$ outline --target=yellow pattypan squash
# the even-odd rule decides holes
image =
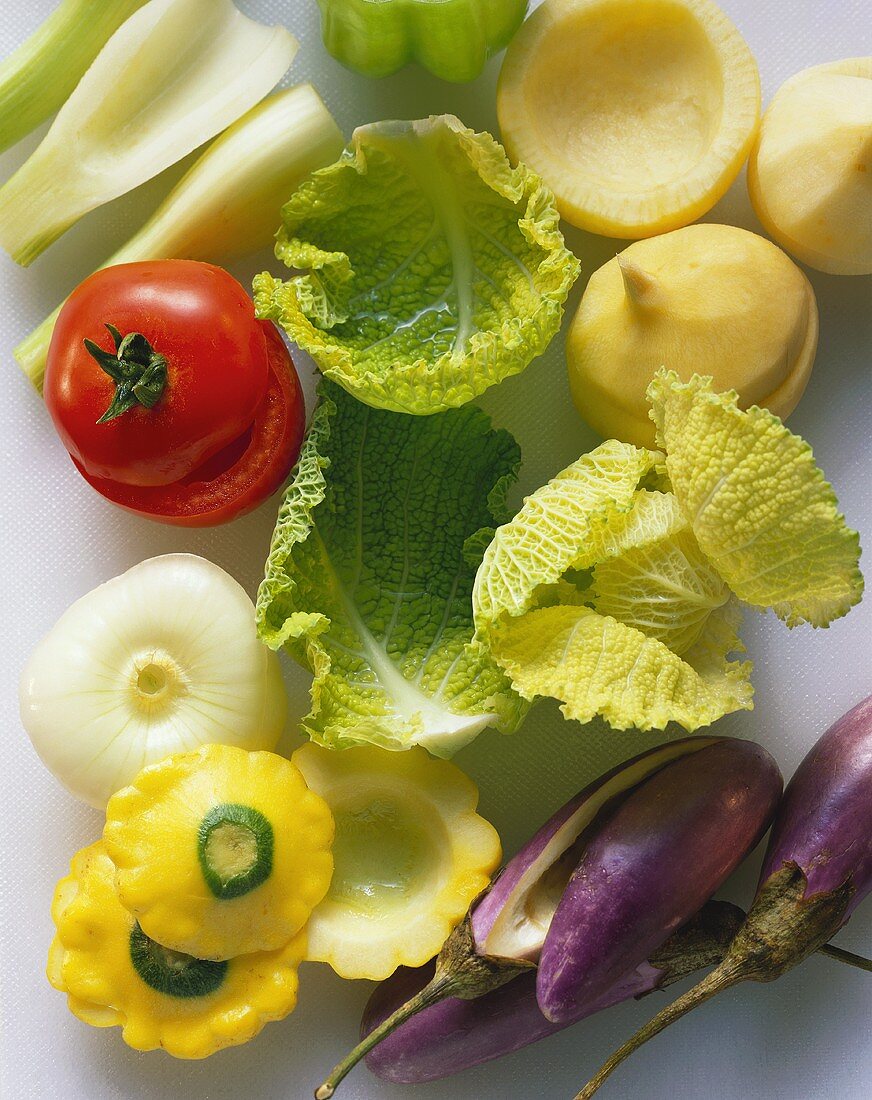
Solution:
[[[422,747],[396,753],[369,745],[334,751],[309,743],[291,757],[312,789],[324,797],[336,818],[335,871],[329,893],[312,914],[308,927],[308,959],[328,962],[341,977],[383,980],[400,965],[418,967],[436,954],[473,899],[485,887],[501,859],[500,839],[494,827],[475,813],[479,794],[473,782],[453,764],[430,757]]]
[[[120,904],[114,888],[115,869],[101,840],[77,853],[71,864],[71,874],[58,883],[51,911],[57,930],[49,952],[47,975],[52,985],[68,995],[69,1009],[82,1021],[97,1027],[122,1026],[124,1041],[137,1050],[162,1048],[177,1058],[204,1058],[222,1048],[243,1043],[255,1036],[267,1022],[285,1017],[296,1005],[298,983],[297,970],[305,950],[305,932],[301,932],[278,950],[251,954],[221,962],[201,960],[165,949],[147,937],[129,911]]]
[[[192,753],[172,756],[140,772],[131,785],[109,799],[104,837],[107,852],[117,868],[115,884],[121,903],[135,916],[145,933],[163,946],[201,959],[222,960],[246,953],[279,948],[301,929],[328,889],[332,872],[333,819],[325,802],[307,786],[297,766],[271,752],[251,752],[227,745],[207,745]]]

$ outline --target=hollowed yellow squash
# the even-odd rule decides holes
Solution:
[[[313,912],[308,925],[308,959],[328,963],[343,978],[385,979],[400,965],[418,967],[435,955],[499,864],[502,850],[496,829],[475,812],[479,792],[471,780],[452,763],[430,757],[422,747],[398,753],[373,746],[359,746],[338,752],[310,743],[296,751],[291,761],[299,768],[311,790],[324,798],[335,818],[334,873],[328,894]]]
[[[507,51],[498,86],[498,114],[503,140],[512,158],[527,164],[554,190],[561,215],[572,224],[597,234],[626,238],[649,236],[686,225],[706,213],[725,192],[747,158],[759,124],[760,92],[758,68],[746,43],[729,19],[711,0],[548,0],[527,20]]]

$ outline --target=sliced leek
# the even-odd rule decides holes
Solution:
[[[241,586],[218,566],[191,554],[175,554],[148,559],[77,600],[36,648],[22,674],[20,696],[22,722],[43,762],[71,792],[99,809],[147,765],[212,742],[253,750],[274,748],[284,725],[286,700],[277,658],[256,637],[252,602]]]
[[[143,227],[102,266],[152,259],[176,258],[223,262],[270,246],[279,222],[279,210],[307,174],[336,160],[343,146],[343,135],[315,89],[308,83],[269,96],[210,144]],[[15,348],[14,355],[28,378],[41,392],[47,352],[60,306]]]
[[[245,17],[230,0],[150,0],[115,32],[60,111],[41,145],[0,191],[0,244],[18,264],[28,265],[85,214],[144,183],[222,131],[263,98],[284,75],[299,44],[284,27],[269,28]]]
[[[131,14],[144,4],[145,0],[63,0],[33,34],[0,65],[0,152],[10,147],[57,111],[69,96],[106,41]]]

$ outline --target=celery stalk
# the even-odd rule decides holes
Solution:
[[[283,27],[270,28],[245,17],[230,0],[149,0],[114,33],[58,114],[43,142],[0,191],[0,243],[18,264],[27,265],[83,215],[145,182],[211,139],[262,99],[284,75],[296,52],[297,42]]]
[[[269,246],[280,220],[280,210],[303,177],[336,159],[344,146],[341,132],[313,86],[305,84],[272,95],[209,145],[148,221],[128,242],[101,266],[164,258],[182,258],[224,262]],[[41,393],[47,353],[59,308],[17,346],[13,354],[30,380]]]
[[[58,7],[38,29],[0,65],[0,152],[10,147],[39,125],[62,106],[107,40],[130,15],[144,4],[146,0],[62,0]]]

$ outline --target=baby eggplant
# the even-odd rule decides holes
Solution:
[[[449,937],[438,956],[432,979],[370,1032],[346,1058],[341,1061],[315,1093],[317,1100],[327,1100],[356,1062],[413,1015],[448,998],[472,1000],[499,988],[536,965],[569,879],[587,847],[629,797],[659,774],[727,743],[723,737],[697,736],[671,742],[641,754],[600,777],[556,813],[508,864],[470,908],[468,915]],[[769,793],[754,810],[750,832],[759,836],[773,810],[782,784],[776,767],[761,749],[748,745],[744,752],[754,759],[766,777],[761,784]],[[615,980],[638,965],[707,899],[707,895],[694,905],[682,905],[669,911],[668,917],[679,916],[641,954],[636,950],[615,976]],[[724,776],[732,797],[745,807],[744,795]],[[718,861],[729,871],[734,864],[734,854],[725,850]],[[660,812],[667,817],[676,807],[660,805]],[[678,866],[682,862],[673,852],[672,861]],[[680,791],[682,799],[693,793]],[[714,880],[710,893],[720,884]],[[729,845],[732,833],[724,838]]]
[[[742,909],[723,901],[711,901],[647,960],[624,976],[598,1001],[580,1006],[573,1017],[557,1024],[546,1019],[537,1005],[535,974],[532,970],[473,1001],[450,997],[420,1012],[400,1026],[365,1057],[368,1069],[381,1079],[409,1085],[440,1079],[512,1052],[555,1033],[611,1005],[661,989],[699,969],[719,963],[744,916]],[[426,985],[433,973],[433,963],[418,969],[401,968],[377,987],[366,1006],[361,1026],[362,1039]]]
[[[623,801],[637,788],[663,769],[719,743],[724,739],[710,736],[693,736],[656,747],[625,762],[598,778],[556,812],[509,862],[473,907],[471,913],[471,930],[477,953],[537,963],[553,919],[573,871],[592,836]]]
[[[606,1062],[588,1084],[577,1094],[576,1100],[588,1100],[617,1066],[645,1042],[686,1013],[723,990],[744,981],[774,981],[818,949],[869,970],[869,962],[825,946],[830,936],[839,929],[872,888],[872,695],[839,719],[818,741],[800,765],[789,784],[775,820],[756,896],[745,920],[722,961],[709,975],[650,1020]]]
[[[707,901],[762,837],[775,812],[783,788],[780,770],[765,749],[749,741],[724,739],[667,765],[631,793],[587,842],[557,906],[540,955],[537,979],[538,1004],[546,1017],[555,1022],[569,1020],[582,1006],[600,999],[628,969],[641,963]]]
[[[760,889],[792,866],[801,875],[804,905],[812,898],[815,905],[835,892],[843,897],[844,911],[837,904],[825,938],[837,931],[872,888],[872,696],[868,697],[833,724],[806,755],[788,786],[777,815],[761,873]]]

